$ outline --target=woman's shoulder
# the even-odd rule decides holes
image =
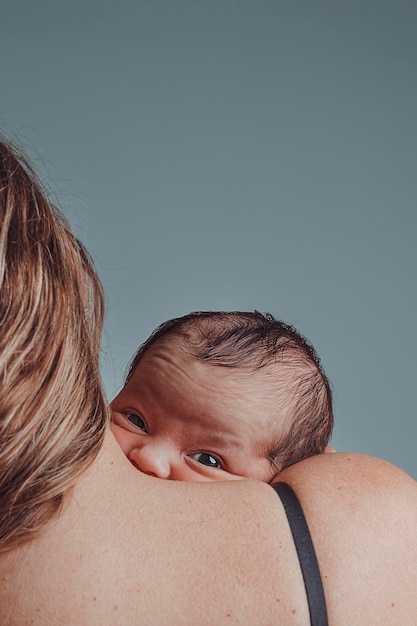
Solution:
[[[414,540],[417,516],[417,482],[396,466],[375,457],[353,453],[333,453],[311,458],[286,469],[277,479],[290,485],[299,498],[309,526],[317,554],[329,609],[335,623],[413,624],[417,613],[417,548]],[[346,602],[349,597],[354,598],[354,602]]]
[[[300,493],[301,497],[309,499],[317,498],[324,499],[329,498],[329,506],[335,497],[340,505],[346,500],[346,504],[355,500],[385,504],[387,500],[388,493],[406,506],[416,506],[417,502],[415,498],[417,483],[413,478],[401,469],[382,459],[364,454],[345,452],[333,452],[308,458],[284,470],[274,481],[287,482]]]

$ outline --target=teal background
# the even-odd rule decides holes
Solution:
[[[416,1],[178,0],[72,0],[1,0],[0,31],[1,78],[0,127],[27,149],[95,260],[107,294],[107,316],[103,350],[103,372],[109,397],[120,388],[126,364],[138,344],[163,320],[198,309],[236,309],[269,311],[296,325],[315,345],[334,387],[336,422],[333,444],[339,449],[361,451],[385,458],[417,477],[416,439],[417,335],[416,251],[417,9]]]

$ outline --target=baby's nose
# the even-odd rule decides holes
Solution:
[[[142,472],[152,476],[164,479],[169,479],[171,474],[171,466],[168,452],[164,447],[155,445],[147,444],[149,445],[144,445],[140,448],[135,448],[129,452],[128,457],[132,464],[136,466]]]

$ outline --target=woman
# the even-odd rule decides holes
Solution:
[[[307,601],[312,575],[305,569],[306,586],[284,507],[271,486],[246,480],[223,483],[186,483],[160,480],[140,473],[128,461],[115,442],[108,427],[108,416],[98,370],[99,339],[103,313],[101,288],[88,256],[58,212],[51,206],[29,164],[4,142],[0,149],[0,339],[1,343],[0,472],[0,623],[12,626],[69,624],[80,626],[140,624],[259,624],[308,625],[328,623],[333,625],[384,624],[416,624],[417,549],[414,537],[417,514],[417,484],[397,468],[370,457],[342,454],[324,454],[286,469],[278,478],[296,491],[310,527],[327,607],[316,607],[322,587],[313,576],[318,596]],[[314,551],[309,552],[309,564],[314,568]]]

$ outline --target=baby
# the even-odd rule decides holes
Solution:
[[[131,362],[124,387],[112,403],[112,429],[124,453],[137,468],[150,475],[171,480],[198,481],[231,480],[249,478],[269,482],[286,467],[305,458],[323,452],[330,438],[333,425],[332,396],[329,382],[313,347],[296,329],[267,314],[256,312],[197,312],[165,322],[142,344]]]

